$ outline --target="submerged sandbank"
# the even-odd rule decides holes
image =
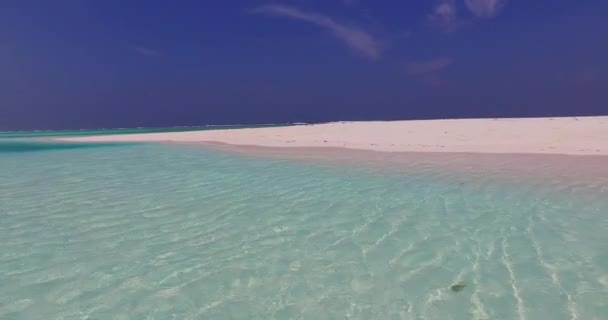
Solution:
[[[518,178],[529,177],[536,180],[540,178],[561,181],[594,181],[608,186],[608,155],[579,155],[507,153],[498,154],[494,153],[434,152],[381,152],[375,151],[325,147],[310,147],[290,148],[247,146],[212,142],[195,144],[189,143],[183,143],[192,147],[203,146],[226,152],[237,153],[245,156],[318,163],[361,165],[370,168],[377,168],[390,171],[401,170],[432,171],[471,174],[479,174]]]

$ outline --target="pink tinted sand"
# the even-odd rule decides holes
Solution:
[[[536,118],[504,119],[468,119],[446,120],[343,122],[309,125],[245,129],[157,133],[80,137],[60,138],[65,141],[158,142],[213,142],[245,146],[272,147],[305,147],[310,148],[327,147],[390,152],[430,152],[477,153],[542,154],[583,155],[608,155],[608,117]]]
[[[599,117],[436,120],[376,122],[346,122],[280,127],[117,135],[59,138],[64,141],[101,142],[167,142],[194,145],[203,144],[226,151],[281,159],[363,163],[378,167],[386,166],[408,168],[414,167],[424,170],[446,169],[451,172],[457,172],[508,175],[513,174],[548,178],[583,178],[598,181],[603,185],[608,184],[608,117]]]

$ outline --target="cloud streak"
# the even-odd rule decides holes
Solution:
[[[438,58],[426,61],[417,62],[413,62],[407,65],[407,70],[409,74],[416,75],[421,75],[432,74],[437,73],[443,70],[452,64],[453,60],[451,58],[441,57],[443,58]]]
[[[465,0],[466,5],[469,10],[475,15],[479,17],[486,18],[490,18],[496,16],[504,6],[508,0]]]
[[[360,55],[373,60],[379,59],[382,54],[382,46],[378,40],[369,33],[356,27],[346,25],[339,23],[327,16],[312,12],[303,11],[294,7],[282,5],[267,5],[258,8],[253,12],[289,18],[310,23],[325,29],[337,38],[345,43],[351,50]]]
[[[444,57],[434,59],[409,63],[406,67],[407,72],[422,84],[435,89],[439,89],[445,85],[442,75],[442,71],[449,67],[453,62],[452,58]]]
[[[133,48],[137,53],[148,56],[160,56],[163,54],[158,51],[144,47],[140,46],[134,46]]]

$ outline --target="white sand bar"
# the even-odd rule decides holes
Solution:
[[[58,138],[63,141],[101,142],[216,142],[237,145],[273,147],[333,147],[392,152],[451,152],[496,153],[556,154],[579,155],[608,155],[608,116],[596,117],[532,118],[497,119],[418,120],[414,121],[386,121],[346,122],[280,127],[159,133],[114,135]]]

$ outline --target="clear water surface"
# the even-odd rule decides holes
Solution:
[[[17,143],[5,144],[0,155],[0,319],[470,319],[588,320],[608,319],[608,186],[597,182],[494,178],[483,174],[462,175],[432,170],[381,170],[362,167],[249,158],[198,147],[148,144],[78,145],[57,144],[18,149]]]

